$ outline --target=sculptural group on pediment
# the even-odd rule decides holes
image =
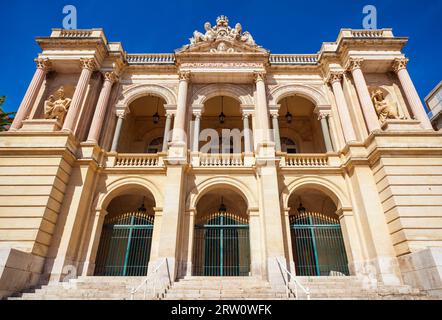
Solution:
[[[257,46],[252,36],[248,31],[244,32],[240,23],[237,23],[233,29],[228,24],[228,18],[225,16],[221,16],[216,19],[216,24],[213,28],[210,23],[206,22],[204,25],[205,33],[200,32],[196,30],[194,31],[193,36],[190,40],[190,46],[195,45],[201,43],[209,43],[218,40],[232,41],[236,41],[247,45],[253,47]]]

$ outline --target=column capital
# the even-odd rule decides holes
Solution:
[[[117,110],[116,113],[116,117],[117,117],[124,120],[127,114],[128,114],[128,110],[127,112],[126,109],[124,110]]]
[[[113,83],[117,82],[119,78],[117,74],[113,71],[111,72],[106,72],[103,74],[104,78],[104,80],[109,82],[113,84]]]
[[[398,58],[394,59],[392,66],[393,71],[397,73],[401,70],[406,68],[407,65],[409,60],[406,58]]]
[[[173,113],[169,111],[168,113],[166,110],[166,118],[172,119],[171,118],[173,117]]]
[[[279,115],[279,114],[278,110],[271,110],[270,113],[271,117],[275,119],[278,119]]]
[[[37,66],[37,69],[41,69],[46,72],[48,72],[51,68],[52,65],[49,59],[47,58],[37,58],[34,60]]]
[[[265,81],[266,73],[264,72],[260,72],[257,71],[253,72],[253,74],[255,83],[261,81]]]
[[[193,115],[195,116],[195,119],[201,119],[202,113],[201,111],[193,111]]]
[[[352,71],[357,70],[355,69],[360,69],[362,68],[362,64],[364,60],[363,58],[349,58],[346,68],[347,70]]]
[[[342,83],[341,82],[343,78],[344,72],[342,71],[331,71],[329,75],[327,81],[328,83],[332,84],[336,82]]]
[[[190,81],[191,73],[190,71],[182,71],[178,72],[179,81],[186,81],[186,82]]]
[[[248,119],[251,115],[251,114],[247,112],[243,112],[242,115],[242,119],[245,120],[243,119]]]
[[[87,69],[91,71],[95,71],[97,66],[96,65],[94,58],[80,58],[80,65],[82,69]]]
[[[325,112],[319,112],[318,115],[318,120],[327,119],[330,115],[329,113]]]

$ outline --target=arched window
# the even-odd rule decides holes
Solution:
[[[289,154],[294,154],[298,153],[298,149],[296,143],[292,140],[286,137],[282,137],[281,140],[281,148],[282,152],[286,152]]]
[[[148,143],[146,150],[146,152],[150,154],[157,153],[162,151],[163,137],[159,137],[154,139]]]

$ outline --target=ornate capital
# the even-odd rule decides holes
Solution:
[[[409,60],[405,58],[396,58],[393,63],[392,67],[393,69],[396,73],[403,69],[406,69],[406,67],[408,63]]]
[[[181,81],[190,81],[190,77],[191,75],[190,71],[180,71],[178,74],[180,82]]]
[[[104,72],[104,77],[105,81],[111,82],[112,83],[116,83],[114,82],[118,81],[118,77],[116,73],[114,72],[106,72],[105,74]]]
[[[80,64],[82,69],[87,69],[91,71],[95,71],[96,67],[95,60],[92,58],[80,58]]]
[[[255,82],[261,81],[265,81],[265,76],[266,76],[265,72],[254,72],[254,78]]]
[[[318,120],[327,119],[329,116],[329,114],[325,112],[320,112],[318,115]]]
[[[49,59],[45,58],[38,58],[34,60],[36,62],[37,68],[37,69],[41,69],[47,72],[48,71],[49,71],[51,67],[51,63]]]
[[[328,79],[328,81],[331,85],[332,84],[336,82],[341,82],[343,78],[343,72],[333,71],[335,72],[330,72]]]
[[[362,58],[350,58],[347,65],[347,70],[352,71],[357,69],[361,69],[362,65],[362,62],[365,60]]]
[[[247,119],[251,116],[250,115],[249,113],[244,113],[243,111],[242,117],[243,121],[245,119],[249,120]]]

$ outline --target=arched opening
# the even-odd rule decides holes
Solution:
[[[124,120],[118,145],[117,151],[123,153],[156,153],[162,151],[163,138],[166,119],[164,105],[166,103],[164,99],[158,96],[150,95],[138,98],[129,105],[129,112]]]
[[[208,192],[198,201],[197,208],[197,213],[195,218],[193,248],[192,275],[197,276],[249,276],[250,272],[250,260],[249,223],[247,212],[247,204],[241,195],[232,190],[219,188]]]
[[[311,188],[303,188],[298,190],[289,197],[289,213],[290,229],[293,257],[297,275],[302,276],[344,276],[349,275],[348,262],[340,222],[336,213],[337,209],[336,205],[330,197],[321,191]]]
[[[155,217],[154,212],[155,202],[152,195],[147,192],[140,192],[140,190],[132,190],[132,192],[118,196],[111,200],[107,208],[108,213],[105,218],[100,238],[96,260],[94,275],[99,276],[143,276],[147,274],[151,248],[154,222]]]
[[[222,153],[241,153],[244,149],[243,136],[242,132],[243,124],[240,107],[240,102],[232,97],[226,96],[217,96],[207,100],[204,104],[204,111],[201,118],[201,124],[199,137],[199,145],[198,150],[204,153],[211,153],[215,154]]]
[[[307,99],[297,95],[293,95],[284,98],[278,102],[280,106],[278,121],[281,141],[281,151],[291,154],[296,153],[325,153],[326,151],[323,135],[320,123],[318,120],[318,115],[314,112],[315,108],[314,103]]]

